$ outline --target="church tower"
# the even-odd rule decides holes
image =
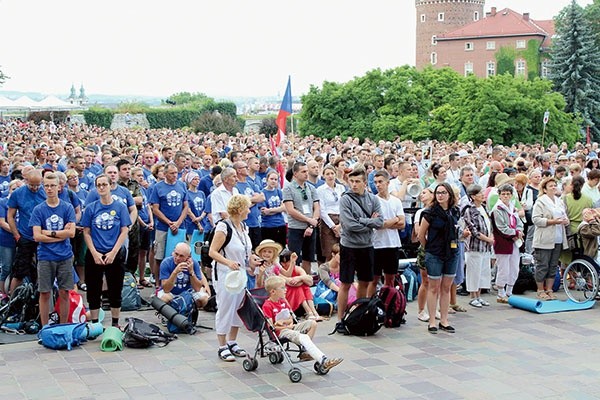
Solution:
[[[484,17],[483,13],[484,9],[485,0],[415,0],[416,8],[416,60],[415,64],[418,69],[424,68],[425,66],[437,63],[436,43],[436,36],[451,31],[478,20]]]

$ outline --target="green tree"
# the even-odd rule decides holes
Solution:
[[[600,56],[599,49],[589,24],[584,15],[583,9],[574,0],[561,14],[561,22],[557,31],[557,36],[552,46],[551,76],[556,90],[564,96],[566,103],[566,111],[580,115],[584,126],[590,126],[594,140],[600,140]]]
[[[244,130],[237,119],[226,114],[222,114],[218,112],[205,112],[196,120],[192,124],[192,129],[196,132],[204,132],[227,133],[233,135]]]
[[[202,105],[213,100],[204,94],[202,93],[197,93],[181,92],[172,95],[167,99],[169,104],[178,105],[184,105],[195,104]]]
[[[585,8],[585,16],[595,37],[596,45],[600,47],[600,0],[595,0]]]
[[[275,119],[271,118],[267,118],[269,119],[263,119],[260,125],[259,130],[259,134],[265,135],[267,137],[271,136],[275,136],[277,133],[278,128],[275,122]]]
[[[0,70],[0,71],[0,85],[2,85],[6,80],[7,79],[11,78],[7,76],[1,71],[3,70]]]

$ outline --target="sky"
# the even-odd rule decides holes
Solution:
[[[121,0],[86,1],[76,0],[0,0],[0,69],[11,78],[0,87],[0,91],[29,91],[67,96],[72,83],[78,88],[83,83],[87,94],[166,96],[183,91],[204,93],[211,97],[283,96],[288,76],[292,78],[292,95],[298,96],[308,91],[311,85],[320,87],[324,81],[345,82],[376,68],[384,70],[415,62],[415,2],[411,0],[301,0],[293,1],[271,0],[197,0],[193,1]],[[532,19],[550,19],[572,0],[486,0],[485,12],[494,6],[500,9],[507,7],[521,13],[529,11]],[[583,7],[593,0],[577,0]]]

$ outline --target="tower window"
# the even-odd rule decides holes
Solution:
[[[421,14],[420,18],[421,22],[421,23],[426,22],[426,14]]]
[[[474,45],[473,42],[466,42],[465,45],[465,51],[472,51],[474,49]]]
[[[443,22],[445,19],[445,15],[442,11],[441,13],[438,13],[438,21]]]
[[[433,35],[431,39],[431,44],[433,45],[437,45],[437,42],[436,35]]]
[[[478,21],[480,19],[479,12],[477,11],[474,12],[474,18],[473,16],[474,21]]]
[[[437,63],[437,53],[433,52],[431,54],[431,60],[430,60],[432,65],[436,65]]]

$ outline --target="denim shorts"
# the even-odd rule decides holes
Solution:
[[[458,263],[459,258],[459,254],[458,249],[450,253],[447,258],[442,258],[432,254],[428,252],[425,253],[425,263],[429,279],[439,279],[443,276],[446,277],[454,277],[456,274]]]

